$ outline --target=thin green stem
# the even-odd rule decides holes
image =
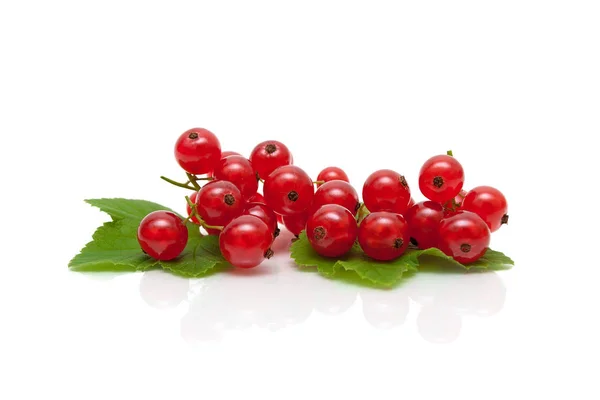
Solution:
[[[160,178],[165,181],[175,186],[183,188],[194,191],[195,190],[197,190],[195,188],[190,186],[186,183],[185,184],[183,183],[177,182],[166,177],[165,176],[161,176]]]
[[[312,182],[317,185],[321,185],[325,183],[325,181],[321,180],[316,181]]]
[[[452,150],[448,150],[447,153],[448,154],[446,155],[453,156],[453,154]]]
[[[197,182],[198,178],[195,176],[191,174],[186,172],[187,178],[188,176],[189,181],[193,186],[195,189],[196,190],[200,190],[200,186]]]
[[[207,229],[223,230],[224,228],[224,226],[217,226],[206,224],[205,222],[201,220],[201,223],[204,228]]]

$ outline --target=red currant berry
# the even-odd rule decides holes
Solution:
[[[239,155],[233,155],[222,159],[221,159],[217,165],[213,173],[215,178],[221,180],[228,181],[236,185],[241,192],[244,199],[248,199],[256,194],[258,187],[258,181],[255,173],[249,160]]]
[[[260,203],[266,204],[266,202],[263,195],[262,194],[257,192],[247,202]]]
[[[457,261],[464,264],[476,261],[485,254],[490,242],[490,232],[489,228],[483,219],[473,212],[465,211],[459,211],[451,216],[442,219],[439,229],[440,238],[439,243],[439,248],[447,255],[452,257]]]
[[[409,209],[415,205],[416,204],[415,200],[411,197],[408,204],[408,209]]]
[[[266,202],[276,213],[283,215],[291,215],[301,213],[306,210],[311,205],[314,195],[314,188],[313,181],[305,171],[296,166],[288,165],[279,167],[268,176],[264,183],[263,191]]]
[[[410,190],[405,177],[392,170],[384,169],[375,172],[370,175],[365,182],[363,188],[363,200],[368,210],[372,212],[383,211],[387,211],[402,214],[407,210],[411,195]]]
[[[409,226],[410,241],[421,249],[425,249],[433,247],[437,247],[439,239],[439,228],[440,222],[444,216],[444,208],[438,203],[430,201],[425,201],[416,204],[407,211],[404,216]]]
[[[243,215],[251,215],[255,216],[265,222],[269,228],[270,228],[274,238],[278,236],[279,232],[277,217],[276,215],[269,207],[262,203],[247,203]]]
[[[241,154],[237,152],[233,151],[222,151],[221,154],[221,159],[234,155],[239,156],[241,156]]]
[[[234,218],[242,214],[244,208],[244,204],[241,192],[233,183],[227,181],[215,180],[207,184],[199,191],[196,199],[197,211],[201,218],[206,224],[216,226],[225,226]]]
[[[339,180],[334,180],[325,183],[318,188],[315,193],[312,204],[310,208],[311,212],[318,210],[322,206],[328,204],[337,204],[347,208],[354,216],[360,206],[358,194],[354,188],[347,182]]]
[[[242,155],[238,153],[233,151],[222,151],[221,154],[220,160],[233,155],[241,156]],[[208,177],[214,177],[214,172],[212,171],[207,174]]]
[[[189,204],[186,204],[186,209],[188,216],[192,217],[189,219],[195,224],[200,225],[201,223],[197,218],[196,216],[192,216],[192,210]],[[198,193],[199,192],[193,192],[189,197],[191,202],[195,204],[197,199]]]
[[[504,195],[498,190],[489,186],[480,186],[472,189],[465,195],[462,205],[462,209],[476,213],[484,220],[492,232],[497,231],[502,224],[508,223],[507,206],[507,201]]]
[[[358,241],[364,253],[368,256],[376,260],[385,261],[392,260],[402,255],[406,250],[410,240],[408,224],[402,215],[390,212],[373,212],[366,216],[360,224],[358,234]]]
[[[331,166],[333,167],[328,167],[324,169],[319,173],[317,177],[317,181],[321,182],[327,182],[335,180],[339,180],[349,182],[349,179],[346,173],[340,168]],[[318,187],[322,185],[320,182],[317,186]]]
[[[358,229],[354,216],[346,208],[336,204],[330,204],[323,206],[308,218],[306,226],[307,236],[310,243],[314,250],[319,254],[326,257],[339,257],[350,251],[356,239]]]
[[[303,212],[303,213],[287,216],[282,217],[282,222],[287,229],[294,235],[299,236],[302,231],[305,230],[307,221],[309,216],[308,212]]]
[[[138,228],[137,237],[139,244],[143,251],[151,257],[158,260],[171,260],[179,256],[186,246],[188,238],[188,231],[181,218],[174,213],[169,211],[154,211],[142,219]]]
[[[270,140],[261,143],[256,146],[251,153],[250,160],[255,171],[262,179],[266,179],[273,171],[279,167],[292,164],[292,157],[290,151],[283,143],[274,140]]]
[[[257,266],[262,262],[265,257],[270,258],[272,254],[270,247],[273,241],[273,232],[264,221],[252,215],[243,215],[234,219],[224,228],[219,237],[220,250],[224,258],[231,264],[236,267],[243,268],[252,268]]]
[[[462,166],[453,156],[447,155],[437,155],[427,160],[421,168],[419,176],[419,186],[422,194],[430,200],[443,203],[455,197],[461,191],[464,181],[464,171]]]
[[[175,157],[180,166],[189,173],[199,175],[208,173],[212,171],[221,157],[221,150],[220,143],[216,136],[211,132],[202,128],[193,128],[183,133],[176,142],[175,149]]]

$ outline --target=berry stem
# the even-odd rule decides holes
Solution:
[[[189,181],[193,186],[195,189],[196,190],[200,190],[200,186],[197,182],[198,178],[196,176],[186,172],[187,178],[188,176]]]
[[[224,229],[224,226],[220,226],[210,225],[206,223],[202,220],[200,220],[201,224],[205,229],[209,229],[222,230]]]
[[[447,153],[448,156],[452,156],[453,158],[453,154],[452,150],[448,150]]]
[[[313,181],[313,184],[320,185],[325,183],[325,181],[323,180],[316,180],[318,181]]]
[[[160,178],[165,181],[175,186],[190,190],[194,191],[196,190],[195,187],[189,186],[187,182],[185,183],[183,183],[177,182],[168,178],[164,176],[161,176]]]

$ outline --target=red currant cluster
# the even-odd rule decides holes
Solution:
[[[277,141],[265,141],[256,146],[248,159],[235,152],[221,151],[220,142],[211,131],[195,127],[183,133],[175,144],[175,159],[186,172],[188,180],[182,183],[163,178],[172,184],[194,191],[186,198],[188,217],[185,221],[170,211],[157,211],[149,214],[141,222],[138,231],[138,240],[144,252],[158,260],[169,260],[177,257],[185,248],[188,238],[187,221],[203,226],[210,235],[218,235],[222,256],[235,267],[253,268],[272,255],[271,246],[279,232],[278,222],[297,236],[305,229],[310,243],[318,254],[328,257],[341,257],[350,251],[356,240],[367,256],[377,260],[391,260],[403,254],[411,242],[419,248],[437,247],[460,262],[466,263],[475,261],[485,253],[490,241],[490,233],[508,220],[506,199],[498,190],[490,187],[477,187],[467,193],[463,191],[464,171],[459,162],[449,154],[432,157],[420,168],[419,183],[421,191],[430,201],[414,204],[406,179],[395,171],[379,170],[370,175],[362,187],[363,205],[344,171],[336,167],[324,168],[314,182],[305,171],[294,165],[292,155],[285,145]],[[259,182],[263,182],[263,196],[258,192]],[[208,181],[201,187],[200,181]],[[362,218],[367,209],[370,213]]]

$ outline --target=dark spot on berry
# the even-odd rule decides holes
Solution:
[[[287,196],[289,200],[294,202],[298,200],[299,196],[297,192],[295,191],[290,191]]]
[[[433,184],[436,188],[440,188],[443,186],[444,182],[443,178],[440,176],[435,176],[433,180]]]
[[[226,194],[224,197],[224,201],[227,205],[231,206],[235,204],[235,197],[231,194]]]
[[[275,238],[279,236],[280,232],[280,229],[278,228],[276,228],[274,232],[274,236]]]
[[[501,224],[508,224],[509,216],[508,214],[504,214],[501,220]]]
[[[418,243],[416,239],[412,237],[410,239],[410,243],[415,246],[418,246]]]
[[[265,147],[265,151],[269,154],[270,154],[274,153],[277,149],[277,147],[273,144],[267,144]]]
[[[397,249],[401,248],[402,247],[404,243],[402,239],[398,238],[397,237],[394,241],[394,243],[393,247]]]
[[[264,256],[265,258],[270,259],[274,254],[273,250],[269,248],[265,253]]]
[[[400,182],[402,186],[406,188],[408,185],[406,180],[404,176],[400,176]]]
[[[318,241],[323,239],[326,235],[326,230],[321,226],[317,227],[316,227],[313,232],[313,238]]]
[[[188,137],[190,138],[188,139],[197,139],[198,137],[198,133],[194,132],[193,132],[191,133],[190,133]]]
[[[460,250],[464,253],[469,253],[471,249],[471,245],[466,243],[465,243],[460,246]]]

